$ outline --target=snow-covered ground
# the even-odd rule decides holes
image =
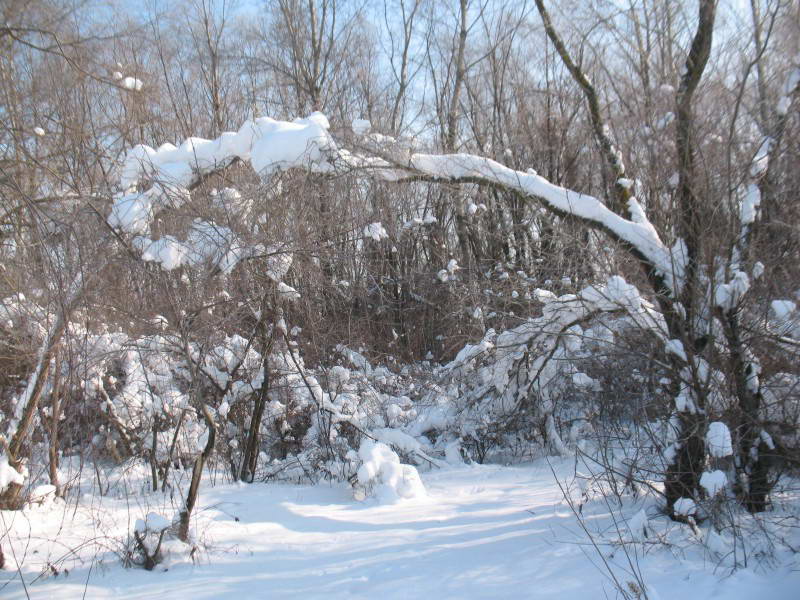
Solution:
[[[153,511],[172,517],[178,499],[124,488],[135,476],[119,480],[105,497],[88,493],[77,503],[49,502],[17,512],[2,512],[7,569],[0,574],[0,597],[5,599],[40,598],[142,599],[225,598],[365,598],[385,600],[392,598],[618,598],[603,563],[605,558],[622,584],[635,581],[630,568],[637,563],[651,599],[795,599],[800,588],[800,561],[786,550],[775,549],[775,560],[752,558],[749,567],[731,572],[707,546],[725,553],[724,538],[705,545],[701,540],[708,530],[700,528],[698,536],[658,515],[654,503],[626,506],[622,513],[640,533],[645,514],[650,535],[642,544],[628,545],[630,564],[622,545],[605,543],[632,537],[627,524],[616,527],[607,503],[598,498],[581,507],[586,526],[598,543],[602,558],[563,499],[550,465],[562,483],[576,490],[574,460],[552,459],[514,467],[492,465],[449,467],[421,474],[428,495],[384,505],[371,498],[356,502],[348,485],[239,484],[203,486],[193,530],[199,547],[192,560],[185,553],[172,557],[152,572],[123,568],[119,556],[136,520]],[[786,541],[799,548],[799,534]],[[659,536],[668,543],[652,543]]]

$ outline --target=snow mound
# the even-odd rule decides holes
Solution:
[[[158,533],[172,526],[172,522],[156,512],[150,512],[144,520],[138,518],[135,524],[135,531],[141,533],[156,532]]]
[[[20,485],[24,485],[24,476],[21,474],[9,464],[7,456],[4,455],[0,457],[0,493],[4,492],[8,486],[15,483]]]
[[[380,502],[389,503],[402,499],[425,497],[427,494],[416,468],[410,465],[401,464],[398,455],[385,443],[365,439],[359,448],[358,455],[362,462],[357,472],[358,483],[370,490]]]

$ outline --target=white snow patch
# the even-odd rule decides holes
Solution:
[[[121,79],[120,84],[123,88],[133,91],[141,91],[143,84],[142,80],[129,76]]]
[[[670,339],[665,344],[665,350],[668,354],[672,354],[678,357],[684,362],[688,362],[688,358],[683,345],[681,341],[677,339]]]
[[[695,515],[697,511],[697,507],[695,501],[690,498],[682,497],[677,500],[674,505],[674,511],[676,515],[682,516],[686,516],[686,517]]]
[[[719,492],[724,491],[727,484],[727,478],[724,472],[720,470],[715,470],[710,472],[705,472],[701,475],[700,484],[706,491],[710,497],[716,496]]]
[[[730,431],[725,423],[717,421],[710,423],[706,437],[706,441],[709,453],[712,457],[722,458],[733,454],[732,444]]]
[[[299,299],[301,296],[299,292],[294,288],[283,282],[278,283],[278,292],[281,297],[293,301]]]
[[[11,466],[8,461],[8,458],[5,454],[0,457],[0,495],[4,492],[9,485],[13,484],[24,485],[24,476]]]
[[[770,306],[773,318],[779,321],[787,321],[797,309],[797,306],[795,302],[788,300],[773,300]]]
[[[627,521],[628,527],[633,541],[643,542],[648,536],[648,526],[649,520],[644,509],[642,509]]]
[[[365,237],[371,238],[376,242],[380,241],[389,237],[387,232],[383,226],[381,222],[375,222],[370,224],[365,227],[363,232]]]
[[[402,499],[423,497],[427,494],[415,466],[401,464],[398,456],[390,447],[383,443],[365,439],[359,448],[358,455],[362,462],[357,472],[357,477],[360,484],[366,487],[370,487],[378,500],[385,503],[390,503]]]

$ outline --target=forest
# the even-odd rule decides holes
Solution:
[[[800,578],[800,6],[795,0],[160,0],[4,0],[0,1],[0,594],[10,598],[276,597],[617,598],[794,598]]]

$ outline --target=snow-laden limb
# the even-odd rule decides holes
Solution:
[[[421,175],[434,180],[451,181],[475,181],[512,190],[542,202],[553,211],[575,217],[604,230],[631,247],[655,267],[659,274],[670,282],[674,270],[671,250],[664,244],[640,207],[635,211],[636,221],[628,220],[615,213],[597,198],[556,185],[535,173],[516,171],[491,159],[467,154],[432,155],[428,154],[413,154],[404,168],[407,176]],[[402,171],[387,176],[403,179]],[[680,282],[673,282],[669,285],[673,289],[680,286]]]
[[[190,137],[178,147],[167,143],[156,149],[140,144],[128,152],[121,167],[119,181],[122,192],[115,199],[107,222],[113,229],[136,236],[132,243],[141,253],[144,260],[159,263],[166,271],[185,265],[195,266],[206,261],[225,273],[229,272],[242,260],[258,254],[271,253],[260,246],[249,247],[230,229],[211,222],[196,220],[184,242],[167,234],[156,240],[149,239],[151,223],[160,210],[179,207],[191,197],[191,190],[206,176],[238,160],[249,161],[255,171],[265,176],[281,169],[302,168],[314,172],[330,172],[334,169],[329,159],[336,153],[336,145],[328,133],[329,121],[320,113],[313,113],[309,117],[288,122],[271,119],[266,117],[247,122],[236,132],[225,132],[214,140]],[[291,257],[269,256],[269,276],[279,280],[291,264]],[[377,239],[385,235],[385,229],[366,233]],[[141,182],[151,182],[144,191],[135,191]]]
[[[382,157],[377,147],[371,155],[355,154],[338,147],[328,131],[328,120],[320,113],[314,113],[308,117],[290,122],[274,120],[266,117],[247,122],[236,132],[226,132],[214,141],[191,137],[177,147],[167,143],[156,149],[141,144],[127,154],[120,175],[121,189],[128,190],[146,178],[156,182],[147,190],[120,196],[115,202],[109,221],[112,226],[127,233],[146,234],[158,206],[169,204],[171,196],[179,196],[197,184],[205,175],[230,164],[235,160],[249,161],[255,171],[264,176],[281,169],[302,168],[314,172],[330,173],[339,170],[354,170],[392,181],[419,178],[443,181],[471,181],[502,187],[543,202],[550,210],[574,217],[604,230],[629,247],[652,266],[671,290],[677,291],[682,285],[671,249],[664,244],[640,205],[633,198],[629,204],[632,220],[625,219],[611,210],[600,199],[555,185],[533,172],[517,171],[490,159],[468,154],[435,155],[408,152],[403,159]],[[380,232],[366,229],[365,236],[381,239]]]
[[[781,117],[785,117],[788,113],[791,105],[793,96],[800,90],[800,53],[793,58],[793,67],[787,76],[782,89],[782,95],[777,104],[777,112]]]
[[[326,172],[333,170],[328,155],[337,148],[328,132],[329,124],[325,116],[318,112],[291,122],[279,121],[266,117],[246,121],[237,132],[225,132],[213,140],[194,137],[186,139],[179,147],[166,143],[155,149],[145,145],[138,145],[127,153],[120,175],[120,185],[124,190],[134,186],[143,178],[166,181],[188,188],[198,182],[202,176],[227,165],[235,159],[249,161],[256,172],[261,174],[297,167]]]
[[[620,326],[642,328],[652,332],[656,339],[665,339],[666,326],[661,315],[641,297],[637,289],[620,277],[613,277],[605,284],[588,286],[577,294],[566,294],[560,297],[546,290],[536,290],[532,295],[543,304],[541,316],[530,319],[511,329],[498,333],[489,328],[479,342],[466,345],[451,362],[437,370],[441,386],[431,392],[432,406],[423,412],[410,431],[417,436],[430,430],[447,431],[465,440],[478,439],[490,424],[504,423],[523,412],[530,415],[545,436],[547,445],[557,454],[566,454],[568,450],[558,431],[555,417],[564,406],[559,402],[567,394],[591,394],[601,391],[601,383],[574,368],[574,360],[587,355],[586,340],[609,342],[602,334],[584,332],[587,323],[613,313]],[[455,408],[466,403],[467,409]]]

